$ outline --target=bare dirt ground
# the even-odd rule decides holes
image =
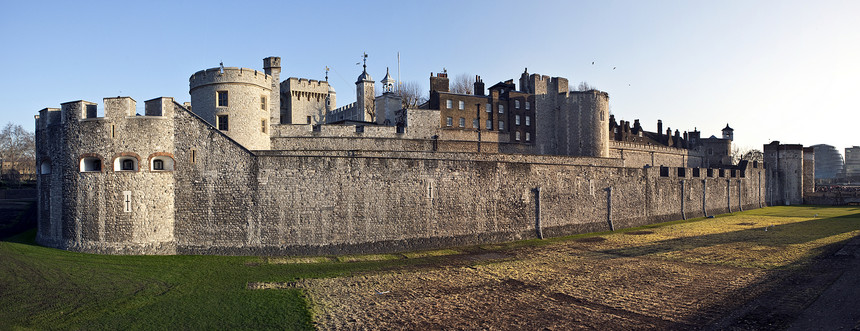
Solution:
[[[547,245],[516,247],[473,247],[423,265],[338,278],[302,280],[293,285],[304,289],[310,300],[316,326],[320,329],[472,329],[495,330],[529,329],[550,330],[587,329],[614,330],[651,329],[780,329],[788,327],[842,273],[826,267],[839,262],[829,258],[849,239],[858,234],[856,222],[848,228],[809,234],[803,220],[786,218],[777,220],[753,217],[738,218],[734,217],[593,237],[564,240]]]

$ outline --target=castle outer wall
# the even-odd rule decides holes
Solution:
[[[44,110],[37,123],[38,157],[50,160],[55,172],[40,175],[39,243],[84,252],[123,254],[314,254],[392,252],[563,235],[620,228],[762,207],[765,181],[761,167],[722,171],[701,169],[625,166],[619,158],[473,153],[336,150],[250,151],[179,105],[163,99],[153,99],[153,116],[131,116],[131,98],[118,98],[125,113],[107,111],[104,119],[79,118],[89,102],[66,103],[61,110]],[[141,165],[137,172],[117,172],[113,167],[117,160],[136,155]],[[150,158],[168,154],[175,162],[172,171],[152,171]],[[101,171],[80,172],[80,161],[93,156],[104,160]],[[132,192],[132,210],[127,212],[124,192]],[[127,135],[115,136],[118,125]]]

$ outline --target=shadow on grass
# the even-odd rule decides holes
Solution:
[[[769,271],[763,279],[742,289],[737,290],[723,301],[715,304],[730,310],[715,321],[705,316],[692,316],[693,321],[698,319],[699,325],[707,325],[706,330],[779,330],[788,328],[817,298],[845,272],[849,265],[844,258],[834,256],[847,242],[858,241],[858,236],[850,239],[812,249],[810,253],[812,257],[808,260],[794,262],[784,269]],[[830,325],[828,321],[821,321],[820,329],[838,329]],[[856,307],[841,307],[849,312]]]

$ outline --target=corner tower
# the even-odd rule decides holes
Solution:
[[[265,150],[270,149],[270,122],[272,115],[270,104],[278,99],[272,97],[272,88],[276,81],[273,76],[257,70],[245,68],[221,67],[198,71],[189,78],[192,112],[211,124],[215,127],[246,148],[252,150]],[[268,58],[263,64],[268,64],[273,73],[280,71],[278,58]]]
[[[363,72],[357,79],[356,84],[356,105],[357,111],[363,112],[359,117],[366,121],[373,121],[376,116],[374,116],[375,112],[375,106],[374,101],[375,97],[374,82],[366,70],[366,62],[367,54],[363,55],[364,59]]]

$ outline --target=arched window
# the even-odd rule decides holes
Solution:
[[[51,172],[51,165],[50,161],[44,161],[40,164],[39,171],[40,169],[39,173],[43,175],[52,173]]]
[[[102,162],[100,158],[96,157],[82,157],[80,163],[80,172],[100,172],[102,169]]]
[[[114,162],[114,171],[138,171],[138,162],[137,158],[130,156],[122,156],[116,158]]]
[[[174,161],[172,157],[163,155],[161,156],[154,156],[156,157],[151,156],[150,159],[151,159],[150,170],[155,172],[170,171],[174,171]]]

